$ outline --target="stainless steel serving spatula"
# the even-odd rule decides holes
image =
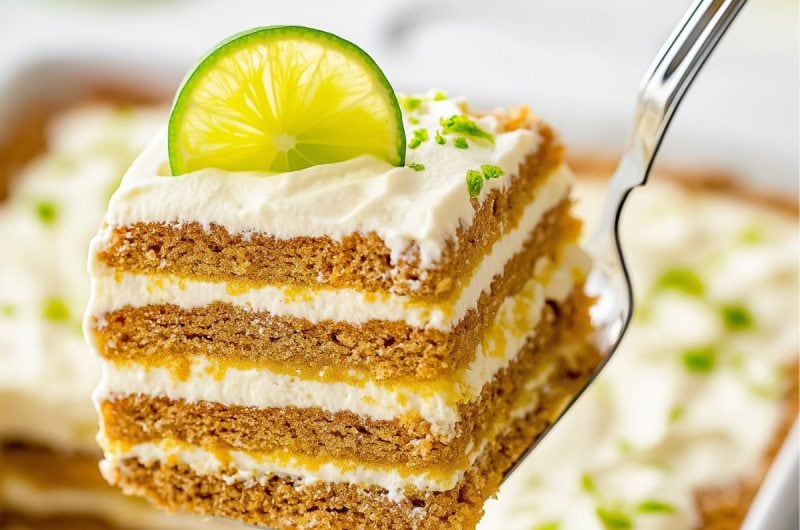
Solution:
[[[627,197],[633,188],[645,184],[657,152],[670,122],[684,95],[707,59],[747,0],[697,0],[689,9],[662,48],[644,77],[639,91],[632,128],[620,162],[609,184],[601,220],[586,249],[595,262],[586,282],[587,294],[598,298],[590,313],[596,332],[594,338],[597,347],[603,356],[600,364],[581,389],[550,426],[525,452],[512,468],[505,474],[504,481],[514,471],[599,374],[621,342],[631,318],[634,300],[633,293],[618,235],[619,219]]]

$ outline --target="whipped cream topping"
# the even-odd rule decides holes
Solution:
[[[12,179],[9,196],[0,205],[0,245],[6,250],[0,257],[0,428],[0,439],[21,439],[67,451],[97,451],[95,437],[97,421],[90,395],[100,376],[100,364],[81,336],[80,319],[87,302],[89,283],[85,270],[85,250],[103,215],[110,195],[125,169],[146,144],[163,119],[162,110],[140,108],[119,110],[104,106],[91,106],[70,111],[55,119],[47,131],[48,151],[32,161]]]
[[[459,323],[468,311],[477,307],[481,293],[489,290],[495,277],[502,274],[506,263],[523,248],[526,241],[548,210],[560,203],[568,194],[574,178],[566,166],[560,166],[542,183],[534,199],[525,208],[516,227],[505,234],[495,243],[455,301],[437,304],[420,304],[403,295],[366,293],[351,289],[316,289],[298,294],[297,289],[272,286],[248,289],[244,292],[224,282],[202,282],[169,275],[154,275],[119,272],[96,261],[90,262],[93,281],[92,296],[86,313],[101,319],[103,314],[128,306],[139,307],[151,304],[175,304],[184,309],[202,307],[216,301],[226,302],[248,310],[265,310],[274,315],[302,318],[314,323],[324,320],[341,321],[358,324],[374,319],[406,322],[411,326],[449,331]]]
[[[464,114],[465,101],[453,99],[434,101],[431,97],[414,114],[414,124],[405,116],[406,133],[411,138],[415,130],[426,129],[429,139],[408,152],[407,162],[421,164],[426,168],[419,172],[407,167],[395,167],[369,155],[343,162],[314,166],[303,170],[276,174],[245,172],[233,174],[212,167],[175,177],[166,175],[166,130],[161,130],[131,167],[113,198],[105,219],[109,227],[138,223],[199,223],[204,226],[216,223],[232,233],[264,232],[285,239],[302,236],[328,236],[337,240],[348,234],[374,232],[386,243],[395,262],[414,246],[418,247],[422,268],[429,267],[436,263],[446,242],[453,238],[458,228],[472,224],[474,210],[466,186],[466,171],[487,164],[499,166],[507,175],[486,181],[479,200],[492,190],[506,188],[524,160],[540,144],[537,133],[526,128],[503,133],[493,115],[474,119],[478,126],[494,135],[495,142],[468,140],[469,149],[455,148],[449,135],[445,146],[434,141],[436,131],[441,129],[440,120]],[[110,233],[107,228],[98,235],[100,246]]]
[[[681,188],[655,177],[646,188],[633,193],[622,221],[622,238],[635,286],[637,304],[632,327],[608,368],[501,489],[497,501],[489,501],[481,529],[527,530],[538,527],[565,530],[605,530],[609,517],[640,530],[690,530],[700,524],[695,495],[701,489],[733,486],[759,471],[759,463],[779,425],[782,408],[781,394],[787,383],[783,366],[797,361],[800,344],[798,338],[798,217],[724,195]],[[590,220],[597,219],[604,190],[598,183],[577,185],[578,212]]]
[[[528,339],[532,338],[546,300],[563,301],[571,293],[575,278],[584,275],[587,266],[585,254],[577,247],[567,247],[561,264],[556,265],[543,258],[538,262],[534,276],[517,295],[507,298],[501,306],[489,335],[498,339],[479,345],[474,361],[458,378],[431,385],[430,389],[398,384],[327,382],[301,379],[295,376],[275,373],[265,369],[247,369],[227,368],[220,378],[215,362],[199,357],[193,361],[190,376],[185,380],[176,380],[168,369],[105,361],[102,379],[95,393],[97,403],[122,395],[142,394],[180,399],[190,402],[205,401],[262,408],[273,407],[317,407],[331,412],[348,411],[377,420],[389,420],[409,414],[417,414],[430,423],[432,434],[448,440],[455,434],[458,420],[458,404],[475,398],[496,373],[511,362]],[[443,387],[447,392],[432,391]],[[517,307],[525,307],[521,314]]]

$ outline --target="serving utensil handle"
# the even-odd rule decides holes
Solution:
[[[747,0],[696,0],[671,34],[642,79],[636,104],[633,123],[619,164],[609,184],[601,221],[590,245],[608,245],[616,239],[616,228],[622,208],[629,193],[634,187],[645,185],[654,160],[671,120],[684,95],[700,70]]]

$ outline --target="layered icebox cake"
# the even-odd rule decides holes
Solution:
[[[399,98],[408,148],[404,167],[368,154],[287,171],[233,171],[210,166],[170,175],[167,132],[161,131],[125,175],[90,249],[91,299],[84,327],[103,362],[103,377],[94,397],[101,416],[102,472],[110,482],[168,509],[223,516],[254,524],[280,528],[469,528],[477,525],[485,499],[494,494],[505,472],[559,413],[600,359],[590,342],[589,300],[581,286],[590,263],[576,244],[581,225],[570,212],[571,175],[563,160],[563,149],[550,127],[523,108],[480,115],[470,112],[465,101],[436,92]]]

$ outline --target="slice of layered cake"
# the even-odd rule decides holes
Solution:
[[[276,528],[474,528],[485,500],[495,492],[504,473],[560,411],[599,359],[589,342],[588,298],[581,291],[587,260],[576,244],[581,224],[569,213],[571,177],[554,131],[523,108],[481,116],[470,113],[466,102],[436,91],[397,99],[380,71],[362,51],[328,34],[302,28],[266,28],[240,35],[215,49],[185,81],[173,109],[168,131],[160,133],[126,174],[89,252],[93,289],[84,329],[104,362],[104,375],[95,397],[101,416],[102,471],[108,480],[167,509],[222,516]]]

